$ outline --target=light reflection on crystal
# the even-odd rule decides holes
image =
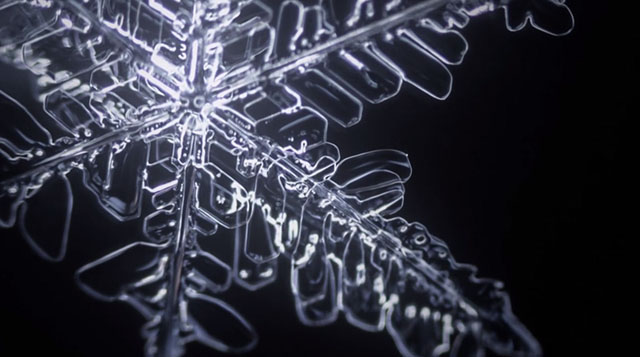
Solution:
[[[436,99],[447,99],[453,84],[448,66],[460,64],[469,46],[460,32],[472,17],[494,10],[504,10],[508,30],[519,30],[528,23],[550,34],[563,35],[573,27],[573,17],[562,0],[299,0],[288,1],[262,0],[0,0],[0,60],[22,71],[25,79],[37,87],[38,112],[16,100],[8,87],[0,91],[0,102],[21,119],[0,122],[0,227],[18,226],[29,244],[45,259],[59,262],[65,255],[74,200],[68,174],[77,170],[104,210],[120,221],[139,219],[143,233],[136,241],[79,269],[76,276],[82,290],[101,300],[128,302],[149,321],[143,329],[149,356],[180,356],[186,343],[196,341],[223,352],[245,352],[258,343],[255,329],[230,305],[215,297],[234,283],[252,291],[271,283],[279,276],[277,258],[290,260],[291,286],[300,320],[309,326],[333,323],[341,310],[351,324],[369,331],[388,330],[403,356],[479,356],[486,348],[501,355],[540,355],[540,345],[513,315],[500,282],[476,277],[474,267],[455,262],[444,243],[423,226],[394,216],[400,210],[411,167],[406,154],[393,150],[377,150],[344,159],[327,137],[327,125],[352,126],[361,120],[364,103],[379,103],[396,95],[404,81]],[[232,253],[207,248],[216,239],[233,239]],[[37,223],[43,214],[56,224],[44,230]],[[219,326],[233,326],[234,335],[225,334]]]

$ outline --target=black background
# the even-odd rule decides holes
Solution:
[[[512,298],[514,312],[540,341],[547,356],[621,355],[630,334],[625,322],[633,323],[634,304],[627,287],[633,283],[621,253],[628,249],[632,230],[625,228],[633,220],[629,172],[638,160],[632,157],[630,121],[637,102],[638,33],[624,15],[633,13],[617,1],[570,2],[578,24],[573,34],[556,39],[529,28],[515,34],[505,30],[500,12],[476,19],[463,31],[471,46],[463,66],[451,68],[455,78],[453,93],[445,103],[433,100],[406,85],[397,98],[367,109],[362,123],[347,131],[332,130],[329,138],[340,146],[344,156],[378,148],[396,148],[408,153],[415,171],[408,184],[403,217],[421,222],[448,243],[457,261],[478,265],[481,275],[503,280]],[[125,304],[107,304],[90,299],[74,285],[73,273],[78,267],[117,246],[119,240],[140,234],[137,222],[118,224],[100,211],[92,196],[80,187],[74,187],[75,205],[68,257],[63,263],[49,264],[36,257],[14,229],[0,232],[0,355],[142,356],[143,342],[138,333],[143,320]],[[336,324],[320,328],[305,327],[297,320],[286,274],[282,274],[278,282],[256,293],[232,290],[230,303],[244,312],[260,333],[259,347],[249,355],[262,356],[390,356],[399,355],[387,333],[369,334],[347,324],[342,316]],[[215,351],[189,349],[195,355],[215,355]]]

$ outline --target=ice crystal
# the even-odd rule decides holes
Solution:
[[[65,254],[73,202],[69,173],[77,170],[104,210],[120,221],[139,219],[143,233],[137,241],[80,268],[76,276],[81,288],[98,299],[130,303],[149,321],[143,328],[148,356],[180,356],[186,343],[195,341],[221,351],[242,353],[257,343],[256,331],[233,307],[215,296],[235,284],[253,291],[276,280],[279,256],[289,261],[291,285],[300,321],[311,326],[329,324],[342,312],[353,326],[372,331],[388,330],[403,356],[477,356],[487,349],[502,355],[540,355],[539,344],[511,313],[509,301],[499,282],[476,278],[474,267],[455,262],[446,245],[423,226],[393,216],[400,208],[411,167],[404,153],[381,149],[341,160],[338,148],[327,140],[327,125],[352,126],[360,121],[364,103],[379,103],[396,95],[404,81],[435,98],[444,99],[451,93],[451,75],[446,66],[461,64],[468,44],[459,32],[473,16],[498,9],[505,12],[507,28],[514,31],[529,24],[551,34],[565,34],[573,27],[573,16],[560,0],[5,0],[0,1],[0,59],[23,73],[25,80],[37,87],[37,96],[18,102],[6,87],[0,98],[7,110],[21,119],[0,121],[0,227],[18,225],[26,240],[42,258],[58,262]],[[234,251],[218,249],[216,241],[233,240]],[[37,225],[44,210],[52,224],[43,229]],[[220,324],[235,332],[229,336],[218,334]]]

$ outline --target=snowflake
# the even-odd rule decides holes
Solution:
[[[364,103],[379,103],[396,95],[404,81],[437,99],[445,99],[451,91],[451,75],[446,66],[461,64],[468,44],[459,32],[472,16],[503,9],[509,31],[531,25],[555,36],[571,31],[574,18],[561,0],[68,0],[0,0],[0,58],[38,89],[36,97],[19,100],[0,90],[2,104],[25,119],[0,123],[0,227],[17,226],[38,255],[55,262],[65,256],[73,202],[69,172],[81,171],[84,186],[92,192],[105,211],[120,221],[140,219],[143,235],[140,240],[79,268],[76,277],[81,288],[99,300],[128,302],[145,317],[146,353],[151,356],[180,356],[186,344],[194,341],[224,352],[246,352],[258,342],[251,324],[227,303],[216,297],[234,283],[252,291],[276,280],[279,256],[290,260],[291,284],[300,321],[310,326],[332,323],[341,310],[351,324],[369,331],[387,330],[403,356],[476,355],[487,349],[503,355],[540,355],[541,347],[510,311],[509,299],[498,281],[476,278],[474,267],[455,262],[445,244],[421,225],[394,216],[402,206],[405,182],[412,172],[406,154],[392,150],[379,150],[341,159],[338,148],[327,140],[327,125],[352,126],[360,121]],[[217,333],[221,324],[235,331],[230,337]],[[55,223],[39,226],[43,212]]]

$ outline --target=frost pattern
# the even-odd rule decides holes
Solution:
[[[215,297],[235,283],[252,291],[276,280],[279,256],[289,260],[291,284],[299,319],[310,326],[332,323],[341,310],[352,325],[371,331],[387,330],[403,356],[482,356],[485,349],[507,356],[540,356],[541,346],[511,312],[509,301],[499,282],[478,278],[474,267],[455,262],[445,244],[422,225],[394,217],[403,203],[404,183],[412,173],[406,154],[392,150],[372,151],[341,160],[338,148],[327,140],[327,125],[348,127],[360,121],[364,103],[379,103],[396,95],[404,81],[435,98],[444,99],[451,93],[451,75],[446,66],[461,64],[468,44],[458,31],[474,16],[493,10],[504,10],[508,30],[518,30],[529,24],[550,34],[563,35],[573,28],[573,17],[562,0],[259,0],[1,0],[0,5],[0,57],[37,88],[37,96],[19,101],[10,93],[0,91],[0,101],[9,111],[0,123],[0,227],[18,225],[28,243],[45,259],[59,262],[65,254],[74,200],[68,174],[77,170],[104,210],[120,221],[139,219],[144,234],[138,240],[77,270],[79,287],[99,300],[128,302],[149,321],[143,328],[148,356],[182,356],[185,344],[194,341],[224,352],[244,352],[257,344],[256,331],[232,306]],[[53,223],[44,230],[36,224],[44,211]]]

